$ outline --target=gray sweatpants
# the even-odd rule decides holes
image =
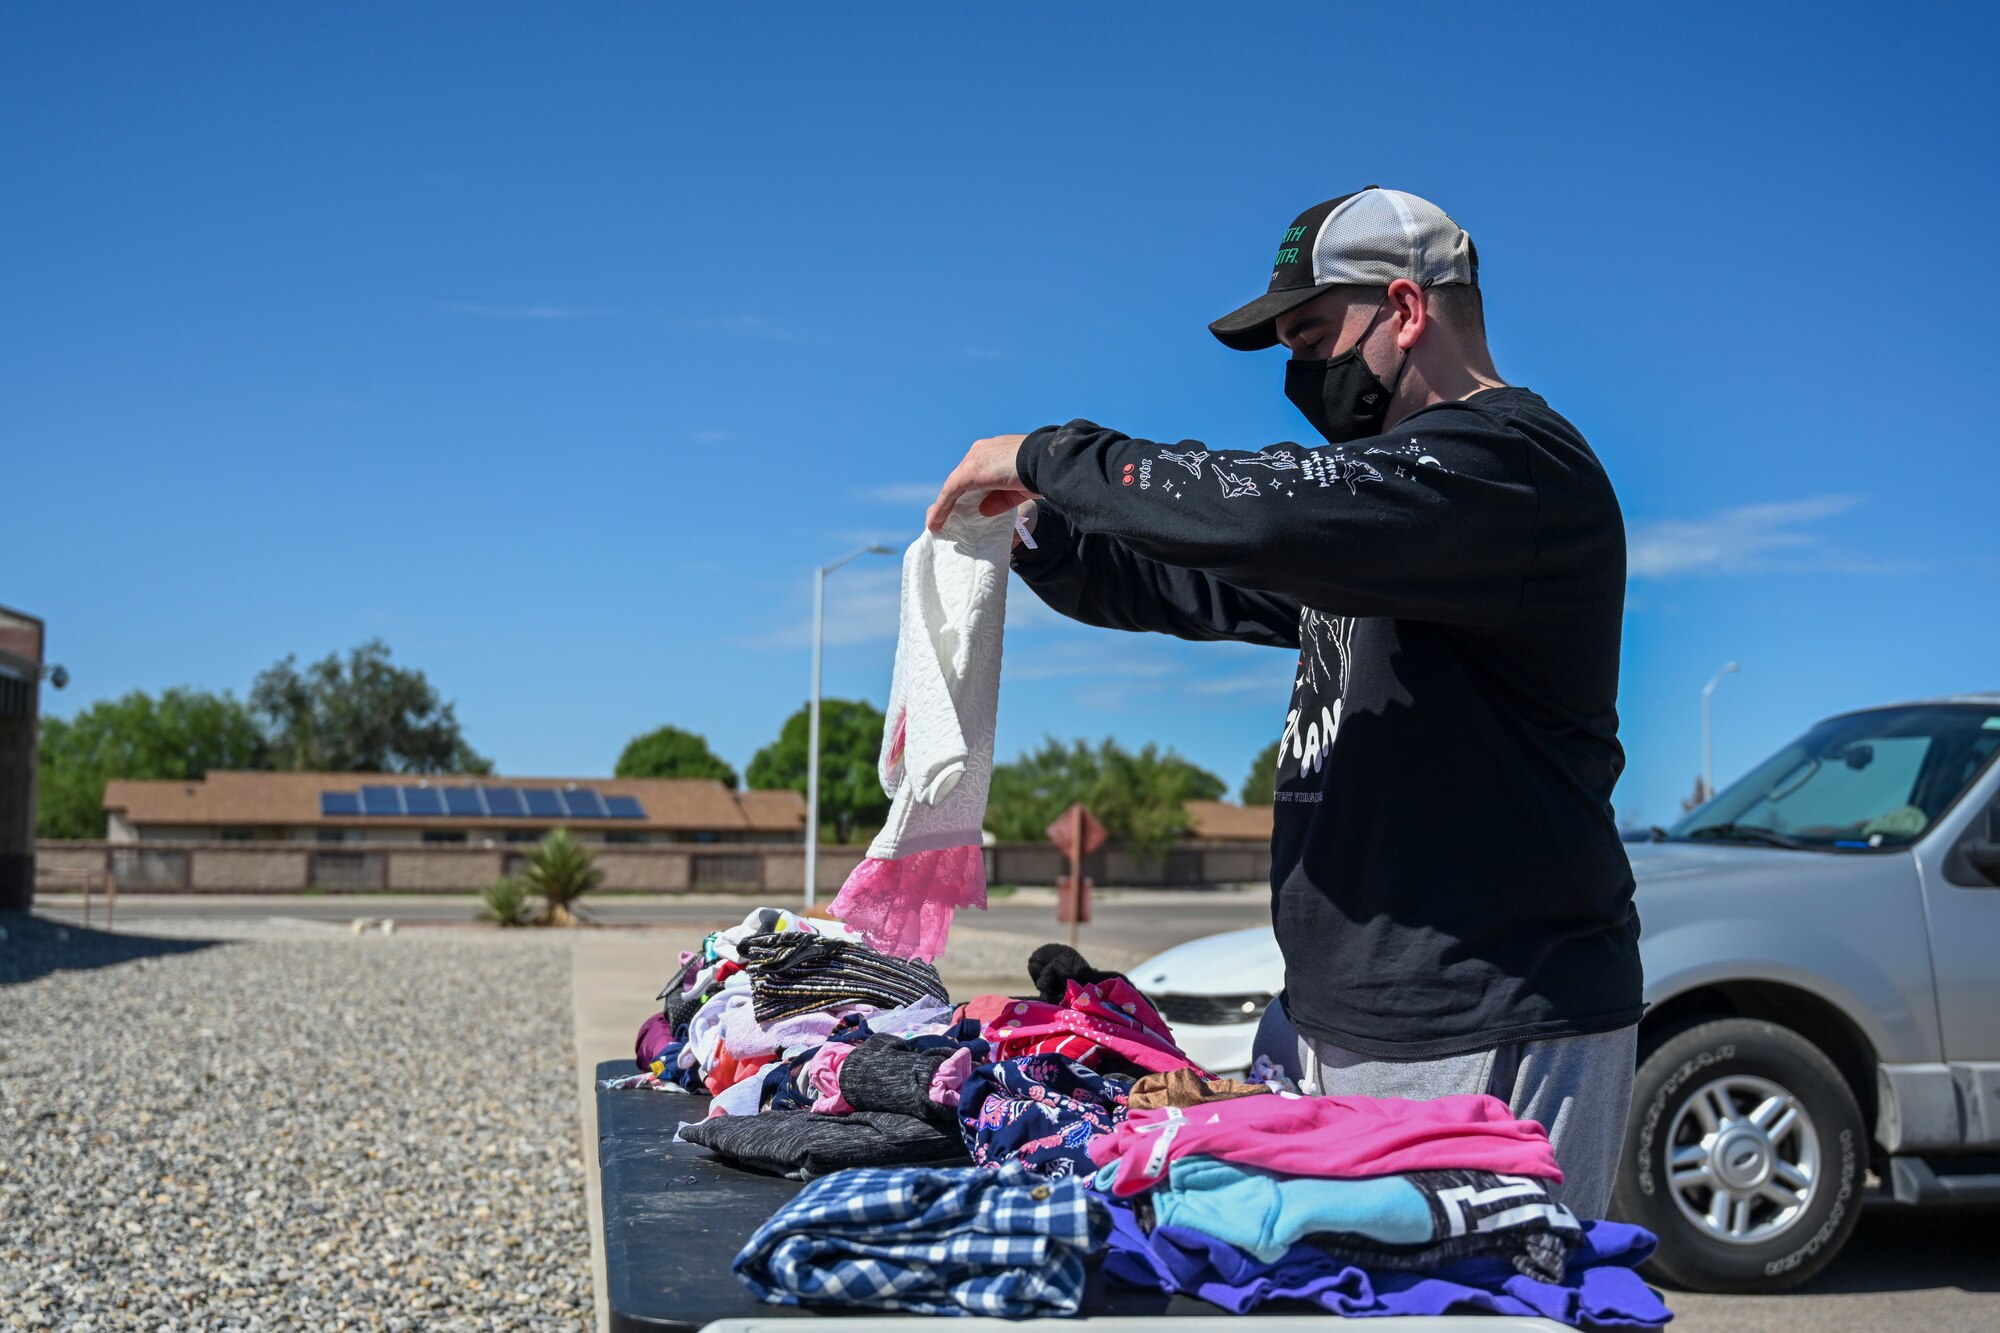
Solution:
[[[1505,1102],[1517,1118],[1538,1121],[1546,1131],[1565,1180],[1550,1192],[1582,1219],[1605,1217],[1623,1144],[1636,1064],[1636,1025],[1600,1034],[1522,1042],[1433,1059],[1393,1060],[1362,1055],[1297,1033],[1277,1002],[1267,1008],[1257,1039],[1257,1050],[1291,1071],[1304,1092],[1314,1095],[1358,1095],[1426,1100],[1446,1095],[1488,1093]]]

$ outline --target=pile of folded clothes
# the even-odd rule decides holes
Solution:
[[[1104,1270],[1117,1283],[1197,1296],[1240,1314],[1275,1299],[1305,1300],[1342,1315],[1436,1314],[1464,1309],[1543,1317],[1578,1326],[1657,1327],[1672,1315],[1632,1269],[1650,1254],[1653,1238],[1637,1228],[1579,1219],[1549,1194],[1561,1175],[1541,1125],[1513,1118],[1504,1103],[1487,1096],[1452,1096],[1423,1101],[1388,1098],[1229,1094],[1185,1084],[1164,1089],[1166,1104],[1130,1110],[1115,1131],[1090,1141],[1095,1186],[1113,1199],[1113,1230]]]
[[[689,1028],[696,1069],[707,1059],[702,1016],[723,1005],[721,1046],[741,1064],[771,1054],[755,1080],[743,1075],[713,1098],[708,1119],[681,1127],[680,1137],[754,1169],[807,1179],[856,1165],[1016,1164],[1047,1177],[1091,1174],[1087,1144],[1120,1123],[1133,1084],[1157,1070],[1192,1070],[1163,1019],[1123,975],[1095,970],[1073,951],[1052,945],[1035,953],[1030,971],[1039,989],[1032,997],[982,996],[955,1008],[925,993],[898,1009],[871,1008],[852,994],[858,976],[885,990],[904,978],[878,976],[885,962],[910,967],[850,941],[766,932],[739,942],[743,1000],[731,999],[727,981]],[[805,1033],[796,1030],[802,1004],[863,1005]],[[743,1030],[742,1023],[765,1025],[762,1032]]]
[[[1654,1239],[1640,1228],[1574,1217],[1548,1190],[1561,1177],[1544,1131],[1486,1095],[1419,1100],[1305,1096],[1262,1062],[1245,1081],[1213,1077],[1187,1057],[1155,1008],[1123,974],[1093,968],[1071,948],[1044,945],[1027,960],[1033,995],[980,997],[952,1006],[934,968],[874,951],[832,923],[763,908],[688,955],[639,1037],[640,1076],[615,1083],[710,1093],[708,1118],[681,1126],[679,1136],[741,1166],[811,1182],[739,1254],[735,1271],[765,1301],[1015,1316],[1076,1312],[1088,1258],[1119,1284],[1194,1296],[1239,1314],[1274,1300],[1304,1300],[1345,1316],[1479,1311],[1544,1317],[1579,1326],[1658,1327],[1672,1315],[1632,1269],[1650,1254]]]
[[[649,1017],[639,1031],[634,1054],[642,1074],[609,1082],[608,1086],[670,1088],[720,1097],[790,1052],[824,1044],[846,1019],[915,1014],[918,1024],[950,1009],[942,980],[930,964],[886,956],[852,939],[839,923],[799,917],[777,908],[759,908],[737,926],[708,935],[700,950],[682,953],[679,969],[661,992],[662,1012]]]

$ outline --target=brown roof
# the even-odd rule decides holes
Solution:
[[[572,783],[592,787],[605,796],[632,796],[646,813],[643,819],[563,819],[557,822],[582,828],[795,833],[805,826],[805,803],[802,795],[788,790],[734,793],[714,779],[478,777],[352,773],[212,771],[202,780],[112,780],[107,783],[102,805],[138,826],[231,825],[380,826],[386,821],[413,828],[466,828],[467,817],[322,816],[319,798],[324,791],[356,792],[362,785],[564,787]],[[512,819],[480,817],[478,827],[545,826],[552,820],[540,817]]]
[[[1189,819],[1188,836],[1199,839],[1220,840],[1269,841],[1273,835],[1274,813],[1269,805],[1250,808],[1222,801],[1190,800],[1183,805]]]

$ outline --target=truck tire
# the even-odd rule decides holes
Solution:
[[[1669,1037],[1640,1063],[1614,1199],[1614,1213],[1656,1233],[1660,1246],[1643,1271],[1660,1282],[1690,1290],[1735,1293],[1774,1292],[1797,1286],[1818,1272],[1841,1249],[1858,1219],[1868,1152],[1868,1136],[1852,1091],[1826,1056],[1795,1032],[1767,1021],[1731,1018],[1700,1023]]]

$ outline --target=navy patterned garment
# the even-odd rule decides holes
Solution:
[[[1112,1131],[1125,1117],[1131,1079],[1100,1073],[1064,1056],[1044,1053],[976,1066],[962,1090],[958,1112],[968,1151],[979,1166],[998,1166],[1017,1162],[1038,1175],[1054,1178],[1092,1175],[1096,1169],[1086,1151],[1091,1138]]]

